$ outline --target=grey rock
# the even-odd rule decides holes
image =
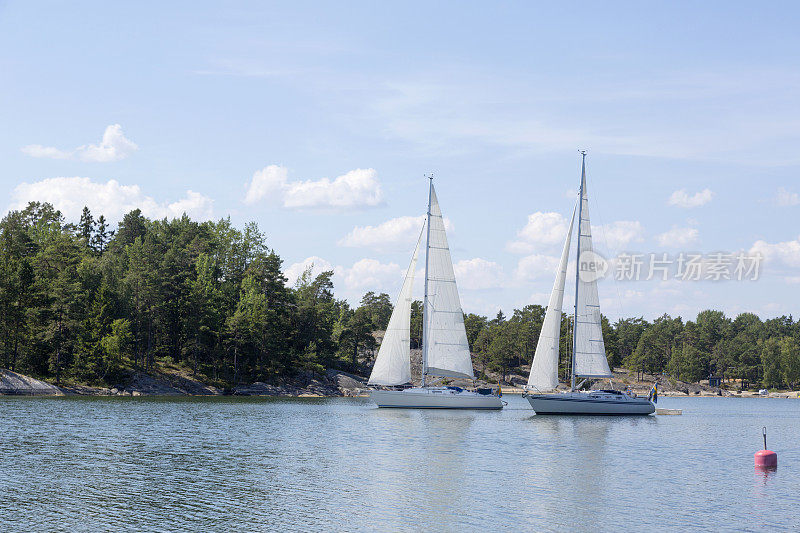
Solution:
[[[7,370],[0,369],[0,395],[64,395],[60,388],[51,384]]]

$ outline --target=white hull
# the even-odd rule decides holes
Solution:
[[[464,390],[451,389],[444,387],[434,388],[415,388],[398,391],[391,391],[375,390],[370,393],[370,398],[376,403],[378,407],[389,408],[449,409],[467,409],[494,410],[503,408],[503,403],[497,395],[486,395]]]
[[[526,394],[525,396],[533,409],[537,414],[597,415],[651,415],[655,410],[654,404],[646,398],[640,397],[633,397],[617,391],[612,392],[604,391],[592,391],[588,392],[575,392],[544,394]]]

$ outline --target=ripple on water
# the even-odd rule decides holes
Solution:
[[[522,398],[510,397],[509,409],[496,413],[470,412],[379,410],[363,399],[297,400],[226,398],[0,398],[2,412],[0,496],[3,530],[84,531],[111,530],[163,531],[168,530],[434,530],[527,528],[540,530],[611,529],[796,530],[800,525],[800,499],[796,494],[800,454],[794,444],[800,415],[800,402],[733,399],[663,399],[664,406],[684,408],[684,416],[632,418],[536,417]],[[754,473],[751,460],[764,424],[770,428],[770,446],[781,454],[780,470],[769,474]]]

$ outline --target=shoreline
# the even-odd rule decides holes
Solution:
[[[337,370],[329,370],[323,375],[315,377],[300,377],[277,384],[259,382],[222,389],[195,379],[184,372],[165,370],[152,374],[134,373],[128,385],[115,387],[101,387],[85,385],[56,385],[0,368],[0,397],[23,396],[57,397],[62,396],[146,397],[211,396],[297,398],[332,398],[351,397],[368,398],[370,389],[363,377]],[[737,398],[774,398],[795,399],[800,398],[800,391],[774,391],[765,395],[750,391],[733,391],[694,384],[684,384],[681,389],[659,390],[659,397],[697,398],[714,397]],[[653,382],[646,381],[635,384],[633,392],[640,396],[646,396]],[[521,395],[527,391],[518,386],[501,385],[503,395]],[[455,383],[470,389],[470,383]],[[624,380],[616,380],[619,385]]]
[[[0,396],[46,396],[51,397],[66,396],[141,397],[147,396],[162,397],[195,396],[281,397],[296,398],[344,397],[361,395],[367,388],[364,378],[336,370],[329,370],[324,375],[313,377],[301,376],[275,384],[259,382],[244,384],[225,389],[200,381],[180,370],[166,369],[150,374],[139,372],[132,373],[128,382],[124,385],[106,387],[81,384],[66,384],[56,385],[8,370],[0,369]]]
[[[239,394],[196,394],[186,393],[182,394],[166,393],[143,393],[139,391],[101,392],[84,393],[86,392],[61,391],[55,392],[44,392],[30,393],[20,392],[12,393],[4,391],[0,393],[0,398],[22,397],[29,398],[35,397],[44,398],[93,397],[115,398],[122,397],[153,398],[206,398],[218,397],[233,398],[269,398],[302,399],[312,398],[321,399],[348,398],[369,398],[369,392],[324,394],[307,392],[295,393],[286,392]],[[707,393],[691,395],[676,393],[658,394],[662,398],[717,398],[740,399],[746,398],[769,399],[800,399],[800,392],[782,393],[771,393],[767,395],[761,395],[757,393],[747,392],[743,394],[726,394],[720,395]],[[521,397],[524,391],[516,390],[503,391],[503,396],[517,396]]]

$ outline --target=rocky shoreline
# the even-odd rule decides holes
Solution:
[[[257,382],[224,389],[196,380],[187,372],[176,370],[164,370],[150,374],[139,372],[133,373],[126,385],[114,387],[97,387],[85,385],[56,385],[0,368],[0,396],[63,396],[76,395],[99,396],[222,396],[313,397],[362,397],[368,395],[369,388],[364,377],[333,369],[329,370],[323,375],[306,375],[275,384]],[[666,380],[662,377],[646,375],[637,381],[628,371],[617,370],[612,380],[613,387],[622,390],[629,389],[639,395],[647,395],[656,379],[659,379],[659,395],[663,397],[717,397],[800,398],[800,391],[783,391],[771,392],[765,395],[750,391],[734,391],[705,385]],[[523,394],[526,381],[525,375],[508,375],[501,386],[504,394]],[[594,382],[592,389],[609,388],[606,380]],[[454,380],[451,384],[469,388],[473,383],[463,380]],[[499,377],[489,373],[488,377],[495,385]],[[479,381],[479,386],[487,386],[487,382]],[[420,377],[415,375],[415,385]],[[562,384],[559,389],[568,388]]]
[[[365,378],[337,370],[328,370],[324,376],[311,377],[305,376],[278,384],[271,384],[259,382],[237,386],[229,389],[224,389],[198,381],[185,373],[176,371],[165,371],[149,374],[140,372],[134,373],[127,384],[114,387],[98,387],[86,385],[64,385],[58,386],[4,369],[0,369],[0,396],[68,396],[73,395],[92,396],[245,396],[308,397],[339,397],[365,395],[368,389]]]

